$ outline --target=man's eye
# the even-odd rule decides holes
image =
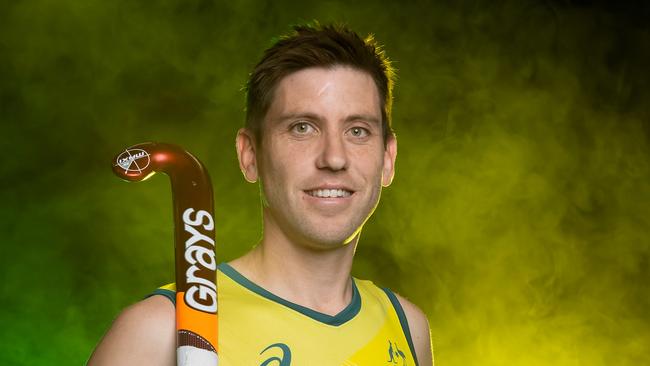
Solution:
[[[354,127],[350,129],[350,134],[355,137],[366,137],[370,135],[369,131],[365,128],[359,127]]]
[[[305,122],[300,122],[295,124],[294,124],[291,129],[294,132],[298,134],[305,134],[309,133],[313,131],[313,127],[309,124]]]

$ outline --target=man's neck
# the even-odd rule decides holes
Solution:
[[[311,248],[288,240],[285,236],[269,230],[265,230],[265,234],[260,244],[243,256],[230,263],[235,269],[252,281],[274,294],[284,299],[319,312],[330,315],[335,315],[345,308],[352,301],[352,286],[350,274],[353,257],[358,237],[348,244],[337,248],[324,250]]]

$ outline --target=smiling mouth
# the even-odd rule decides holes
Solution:
[[[314,189],[316,190],[304,191],[309,195],[313,197],[322,198],[343,198],[351,196],[353,192],[342,189]]]

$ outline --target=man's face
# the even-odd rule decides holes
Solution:
[[[381,120],[381,108],[378,90],[371,76],[364,72],[348,67],[339,66],[332,68],[309,68],[291,74],[282,79],[276,89],[273,101],[263,122],[260,150],[256,152],[256,173],[261,180],[263,190],[265,231],[277,230],[292,241],[305,243],[312,248],[325,249],[340,246],[356,239],[361,228],[378,203],[382,185],[389,186],[393,175],[397,141],[391,136],[384,148]]]

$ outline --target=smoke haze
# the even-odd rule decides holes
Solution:
[[[245,183],[239,171],[234,150],[235,131],[243,124],[243,86],[250,71],[274,36],[286,32],[291,24],[312,20],[345,22],[362,34],[374,33],[398,69],[393,118],[399,144],[396,178],[363,232],[353,274],[393,289],[421,307],[430,319],[437,365],[650,365],[649,285],[650,189],[649,7],[642,1],[623,6],[584,1],[407,2],[291,1],[260,2],[166,1],[161,2],[36,0],[0,3],[0,147],[4,157],[0,166],[1,302],[0,364],[82,364],[120,310],[173,278],[172,212],[169,182],[162,175],[140,184],[127,184],[112,176],[109,160],[123,148],[146,140],[181,144],[204,162],[214,180],[219,261],[228,261],[251,249],[262,233],[257,186]]]

